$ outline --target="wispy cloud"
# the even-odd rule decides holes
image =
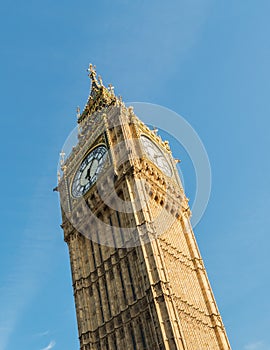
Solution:
[[[262,341],[260,341],[258,342],[252,343],[245,345],[244,349],[247,350],[261,350],[265,349],[264,345]]]
[[[41,337],[45,336],[49,334],[49,330],[46,331],[37,333],[33,336],[37,337]]]
[[[49,345],[41,350],[51,350],[56,344],[57,343],[53,340],[48,344]]]
[[[48,269],[48,254],[51,244],[50,240],[45,240],[47,233],[46,229],[49,226],[44,223],[48,220],[50,211],[46,193],[48,185],[44,186],[45,178],[40,181],[40,182],[29,206],[28,212],[30,217],[29,222],[21,233],[22,241],[16,252],[17,256],[11,265],[6,275],[6,282],[1,286],[0,317],[0,350],[6,350],[10,339],[15,331],[19,320],[26,308],[29,304],[43,281],[39,278],[44,274],[40,272]],[[42,194],[44,200],[39,200]]]

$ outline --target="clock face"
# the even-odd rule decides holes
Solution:
[[[75,197],[79,197],[86,193],[90,188],[96,181],[98,176],[102,169],[107,156],[107,148],[104,146],[98,146],[87,155],[82,162],[75,175],[72,186],[72,195]]]
[[[145,151],[150,160],[156,165],[163,171],[165,175],[170,176],[172,176],[172,171],[169,163],[167,159],[163,153],[155,143],[150,140],[150,139],[143,135],[141,137],[141,141]]]

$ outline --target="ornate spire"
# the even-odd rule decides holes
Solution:
[[[81,115],[77,114],[78,118],[78,123],[79,123],[86,118],[90,116],[95,112],[111,105],[116,104],[117,98],[114,93],[114,87],[110,84],[108,89],[104,85],[100,75],[97,79],[96,67],[90,64],[87,70],[89,78],[91,79],[91,88],[89,97],[85,107]]]

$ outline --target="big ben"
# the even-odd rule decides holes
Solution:
[[[132,107],[128,107],[115,94],[112,86],[105,87],[101,78],[97,78],[95,68],[90,64],[91,91],[83,112],[78,111],[78,128],[77,143],[67,157],[62,160],[58,186],[60,197],[64,238],[69,250],[80,345],[80,350],[227,350],[231,349],[225,330],[190,223],[190,210],[169,144],[143,123],[135,114]]]

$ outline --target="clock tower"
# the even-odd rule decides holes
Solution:
[[[96,75],[94,67],[90,64],[91,91],[84,110],[78,113],[78,128],[77,143],[66,157],[62,159],[58,187],[60,197],[64,238],[69,250],[80,345],[81,350],[229,350],[230,346],[195,239],[190,222],[190,210],[168,142],[162,140],[154,130],[150,130],[134,113],[132,107],[126,107],[120,98],[116,97],[112,85],[107,89]]]

